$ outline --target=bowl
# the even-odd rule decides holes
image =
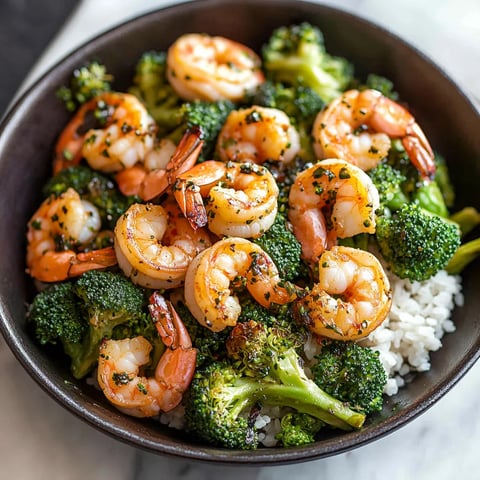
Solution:
[[[307,20],[321,27],[329,53],[346,57],[354,63],[358,76],[373,72],[392,79],[402,99],[406,101],[435,148],[456,165],[451,170],[453,181],[457,188],[457,208],[467,205],[479,206],[476,181],[480,176],[480,116],[468,97],[447,75],[424,55],[396,36],[372,23],[335,8],[300,1],[282,0],[204,0],[174,6],[146,14],[110,30],[80,47],[57,64],[24,93],[5,117],[0,128],[0,217],[7,228],[0,229],[0,269],[0,328],[10,348],[32,378],[60,404],[93,426],[119,440],[152,452],[192,460],[241,465],[275,465],[313,460],[341,453],[379,439],[413,420],[437,401],[469,370],[480,354],[480,299],[476,293],[480,282],[480,263],[470,266],[463,275],[465,305],[455,310],[453,316],[457,332],[444,336],[442,350],[431,354],[432,370],[416,376],[394,396],[388,399],[381,413],[371,416],[361,430],[338,434],[333,433],[311,445],[292,449],[264,448],[253,451],[227,450],[196,443],[180,432],[169,429],[156,422],[128,417],[115,410],[96,389],[72,378],[66,365],[59,362],[36,344],[26,330],[25,307],[33,292],[33,284],[25,273],[25,237],[26,223],[39,203],[41,187],[50,174],[53,148],[56,138],[70,117],[55,96],[57,88],[66,83],[74,68],[89,60],[100,59],[116,79],[116,88],[121,90],[129,85],[135,64],[142,52],[151,49],[164,50],[183,32],[204,32],[226,36],[258,49],[275,27]]]

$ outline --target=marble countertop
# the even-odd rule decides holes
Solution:
[[[479,478],[477,449],[480,445],[480,415],[475,415],[480,387],[480,364],[475,365],[454,388],[424,414],[399,430],[380,440],[353,451],[323,460],[289,466],[254,468],[228,468],[181,461],[144,452],[111,438],[87,425],[57,404],[29,377],[0,338],[0,363],[4,366],[0,371],[0,477],[20,480],[43,479],[81,480],[88,479],[143,480],[154,478],[193,480],[224,478],[232,479],[285,480],[294,475],[298,480],[354,478],[358,480],[373,480],[380,479],[399,480],[416,478],[441,480],[455,478],[466,480]],[[336,0],[323,2],[352,11],[387,27],[427,53],[475,98],[480,99],[480,2],[476,0]],[[22,89],[71,49],[100,32],[140,13],[176,2],[157,0],[145,0],[133,2],[119,2],[115,0],[83,0],[25,80]]]

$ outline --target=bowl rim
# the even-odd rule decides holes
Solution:
[[[366,430],[353,431],[343,436],[321,441],[321,448],[314,444],[293,449],[273,448],[263,448],[251,451],[231,450],[196,444],[186,445],[183,441],[160,444],[153,439],[144,438],[130,432],[107,416],[98,404],[89,409],[85,408],[78,400],[71,397],[66,389],[60,388],[35,361],[22,338],[16,336],[3,304],[0,304],[0,330],[8,346],[25,370],[44,391],[66,409],[98,430],[120,441],[156,454],[170,455],[188,460],[196,460],[209,463],[263,466],[289,464],[320,459],[339,454],[367,444],[396,431],[426,411],[442,397],[465,375],[480,357],[480,350],[474,347],[464,353],[462,362],[452,369],[434,389],[425,393],[416,401]],[[160,8],[155,8],[117,24],[88,39],[67,52],[21,92],[8,108],[0,122],[0,153],[3,149],[5,134],[21,120],[23,111],[28,109],[32,93],[42,88],[52,74],[74,56],[80,55],[92,45],[100,41],[107,43],[124,29],[147,20],[153,16],[186,8],[212,8],[227,3],[223,0],[184,0],[180,2]],[[480,106],[474,101],[471,93],[466,91],[447,73],[426,54],[398,35],[371,20],[339,7],[317,2],[297,0],[299,4],[309,7],[348,17],[370,29],[376,30],[403,46],[419,57],[455,88],[476,113],[480,114]],[[284,5],[291,3],[287,0],[263,0],[263,4]],[[256,3],[256,0],[235,0],[239,5]]]

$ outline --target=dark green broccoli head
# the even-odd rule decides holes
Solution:
[[[326,52],[322,33],[319,28],[307,22],[279,27],[272,34],[262,49],[264,68],[268,79],[290,85],[301,85],[313,89],[326,103],[339,96],[342,91],[346,88],[353,78],[353,66],[343,58],[331,56]]]
[[[57,97],[64,101],[67,110],[73,112],[81,105],[104,92],[111,90],[111,84],[113,77],[107,71],[106,66],[98,62],[94,61],[74,70],[68,85],[59,88],[57,92]]]
[[[79,277],[75,284],[74,289],[77,296],[82,300],[84,309],[87,313],[89,321],[92,326],[100,328],[104,327],[112,330],[116,326],[127,321],[143,312],[146,304],[145,294],[142,288],[134,284],[128,279],[120,273],[105,271],[91,270]]]
[[[457,225],[427,211],[416,204],[412,203],[405,205],[391,216],[384,215],[377,217],[377,223],[375,237],[381,253],[389,268],[399,277],[419,281],[428,279],[446,266],[448,262],[460,245],[460,232]]]
[[[213,102],[198,100],[185,103],[181,108],[181,113],[183,117],[182,130],[182,134],[187,129],[198,127],[201,133],[201,137],[204,143],[199,159],[201,161],[212,159],[216,144],[217,137],[229,114],[236,108],[234,103],[229,100],[221,100]]]
[[[298,277],[303,271],[303,263],[301,257],[301,245],[289,228],[284,215],[278,214],[272,226],[258,238],[251,240],[261,247],[271,258],[275,264],[283,281],[290,281]]]
[[[315,436],[325,424],[320,420],[307,414],[299,413],[288,413],[281,418],[281,431],[276,435],[276,439],[279,440],[284,447],[292,447],[305,445],[313,443],[315,440]]]
[[[256,394],[258,386],[255,380],[244,378],[229,365],[223,362],[211,363],[203,368],[197,369],[189,389],[185,397],[185,418],[186,430],[200,439],[214,445],[242,449],[255,449],[258,444],[258,435],[254,423],[254,417],[249,414],[256,402]]]
[[[200,324],[192,315],[184,303],[178,302],[175,306],[176,310],[188,331],[193,345],[197,350],[197,367],[206,364],[219,361],[223,359],[227,356],[225,342],[230,332],[231,328],[227,328],[219,332],[214,332]]]
[[[74,292],[73,284],[68,282],[51,285],[37,294],[34,298],[28,309],[27,318],[33,329],[36,337],[41,344],[53,344],[67,342],[80,342],[87,328],[87,324],[82,317],[80,313],[80,303]]]
[[[110,178],[95,171],[86,166],[78,166],[70,167],[62,170],[50,179],[43,188],[43,193],[45,197],[52,195],[57,196],[65,192],[68,188],[72,188],[78,192],[82,199],[89,201],[98,209],[104,228],[113,230],[118,219],[128,208],[133,203],[137,201],[137,197],[122,195]]]
[[[403,205],[408,202],[408,197],[403,193],[402,186],[406,179],[405,174],[386,163],[381,163],[367,172],[378,191],[381,205],[392,210],[398,210]]]
[[[384,96],[393,100],[396,101],[399,99],[399,94],[394,90],[394,86],[393,82],[389,79],[383,76],[375,74],[368,74],[365,84],[365,87],[369,89],[374,89],[381,92]]]
[[[339,400],[347,403],[354,410],[362,411],[366,414],[381,410],[383,403],[383,390],[387,380],[387,376],[380,360],[378,352],[366,347],[361,346],[353,342],[335,341],[325,341],[322,347],[321,352],[316,358],[318,362],[311,368],[315,383],[323,390]]]

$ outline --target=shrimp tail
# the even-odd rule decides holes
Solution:
[[[69,276],[78,276],[89,270],[108,268],[117,264],[117,260],[114,249],[113,247],[105,247],[105,248],[92,251],[79,253],[73,258],[73,262],[69,271]]]
[[[410,128],[407,136],[402,139],[402,143],[410,158],[411,163],[413,164],[423,178],[427,180],[431,180],[434,178],[436,171],[436,166],[434,160],[434,154],[430,145],[425,135],[417,123],[415,122]]]
[[[179,207],[191,226],[194,230],[205,227],[208,223],[208,219],[206,210],[201,193],[200,188],[192,183],[186,182],[180,179],[175,184],[174,189],[174,195]]]
[[[140,196],[145,201],[149,201],[163,194],[168,188],[174,184],[178,176],[192,168],[195,164],[199,156],[204,143],[201,138],[202,134],[199,127],[194,126],[186,131],[174,152],[165,169],[158,169],[148,173],[143,180],[140,190]]]
[[[187,330],[173,306],[171,302],[167,301],[157,290],[150,296],[149,310],[158,332],[165,346],[172,349],[180,348],[189,350],[192,346],[191,340]]]

